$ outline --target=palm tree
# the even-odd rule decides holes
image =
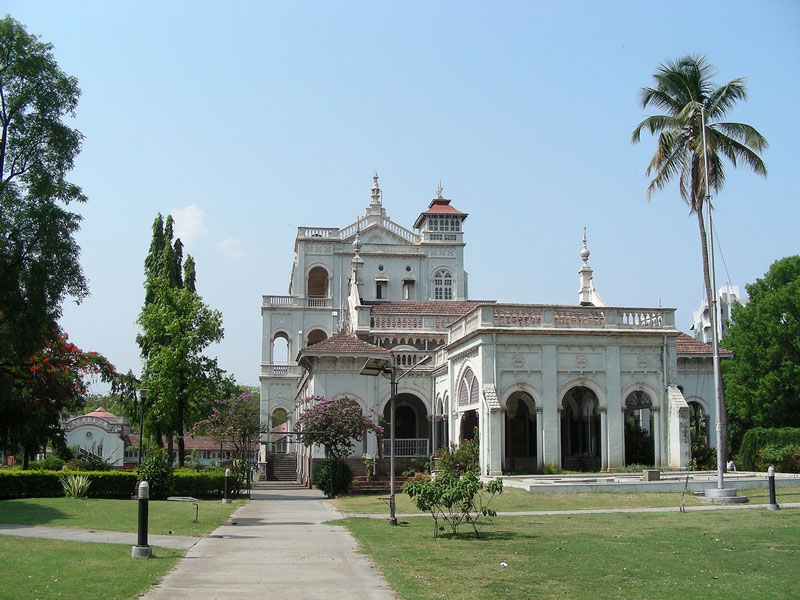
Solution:
[[[766,167],[758,153],[768,147],[766,139],[752,126],[739,123],[719,122],[738,101],[746,99],[746,90],[743,78],[737,78],[718,88],[710,79],[716,74],[715,68],[702,55],[688,55],[675,61],[665,61],[654,76],[656,87],[641,89],[642,107],[655,106],[667,114],[646,117],[632,132],[632,143],[638,143],[643,129],[659,136],[656,150],[645,173],[654,176],[648,187],[648,201],[653,193],[666,187],[674,178],[678,178],[681,197],[697,217],[701,241],[704,282],[709,308],[713,307],[714,290],[711,289],[707,237],[703,214],[704,205],[710,201],[710,190],[717,192],[724,186],[725,175],[722,157],[727,159],[736,167],[740,162],[751,168],[756,174],[767,177]],[[722,464],[724,467],[727,447],[727,416],[723,400],[719,417],[722,427]]]

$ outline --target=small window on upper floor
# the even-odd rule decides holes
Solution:
[[[376,299],[387,299],[387,281],[376,281]]]

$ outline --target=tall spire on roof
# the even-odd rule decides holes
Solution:
[[[587,244],[586,228],[584,228],[582,243],[582,247],[580,254],[582,261],[582,265],[578,272],[580,278],[579,299],[580,306],[607,306],[605,302],[596,291],[593,284],[593,271],[587,262],[590,255]]]
[[[376,205],[381,206],[381,192],[378,181],[379,177],[376,170],[373,175],[373,186],[371,190],[371,206]]]

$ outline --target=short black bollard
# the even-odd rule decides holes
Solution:
[[[229,497],[229,489],[230,469],[226,468],[225,472],[224,481],[224,496],[222,500],[222,504],[230,504],[231,500]]]
[[[143,480],[138,487],[138,538],[137,545],[132,547],[131,558],[148,558],[152,556],[152,551],[151,547],[148,543],[148,514],[149,492],[149,483]]]
[[[768,506],[768,510],[772,511],[779,510],[780,508],[776,501],[775,482],[774,472],[775,472],[774,466],[771,465],[768,469],[769,502]]]

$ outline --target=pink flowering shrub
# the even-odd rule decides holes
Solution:
[[[384,431],[376,423],[371,409],[366,416],[355,399],[345,397],[330,399],[320,396],[310,396],[299,401],[298,406],[301,414],[296,423],[302,434],[299,441],[308,447],[315,444],[324,445],[333,458],[341,460],[351,453],[354,441],[360,441],[368,431],[373,431],[380,437]]]

